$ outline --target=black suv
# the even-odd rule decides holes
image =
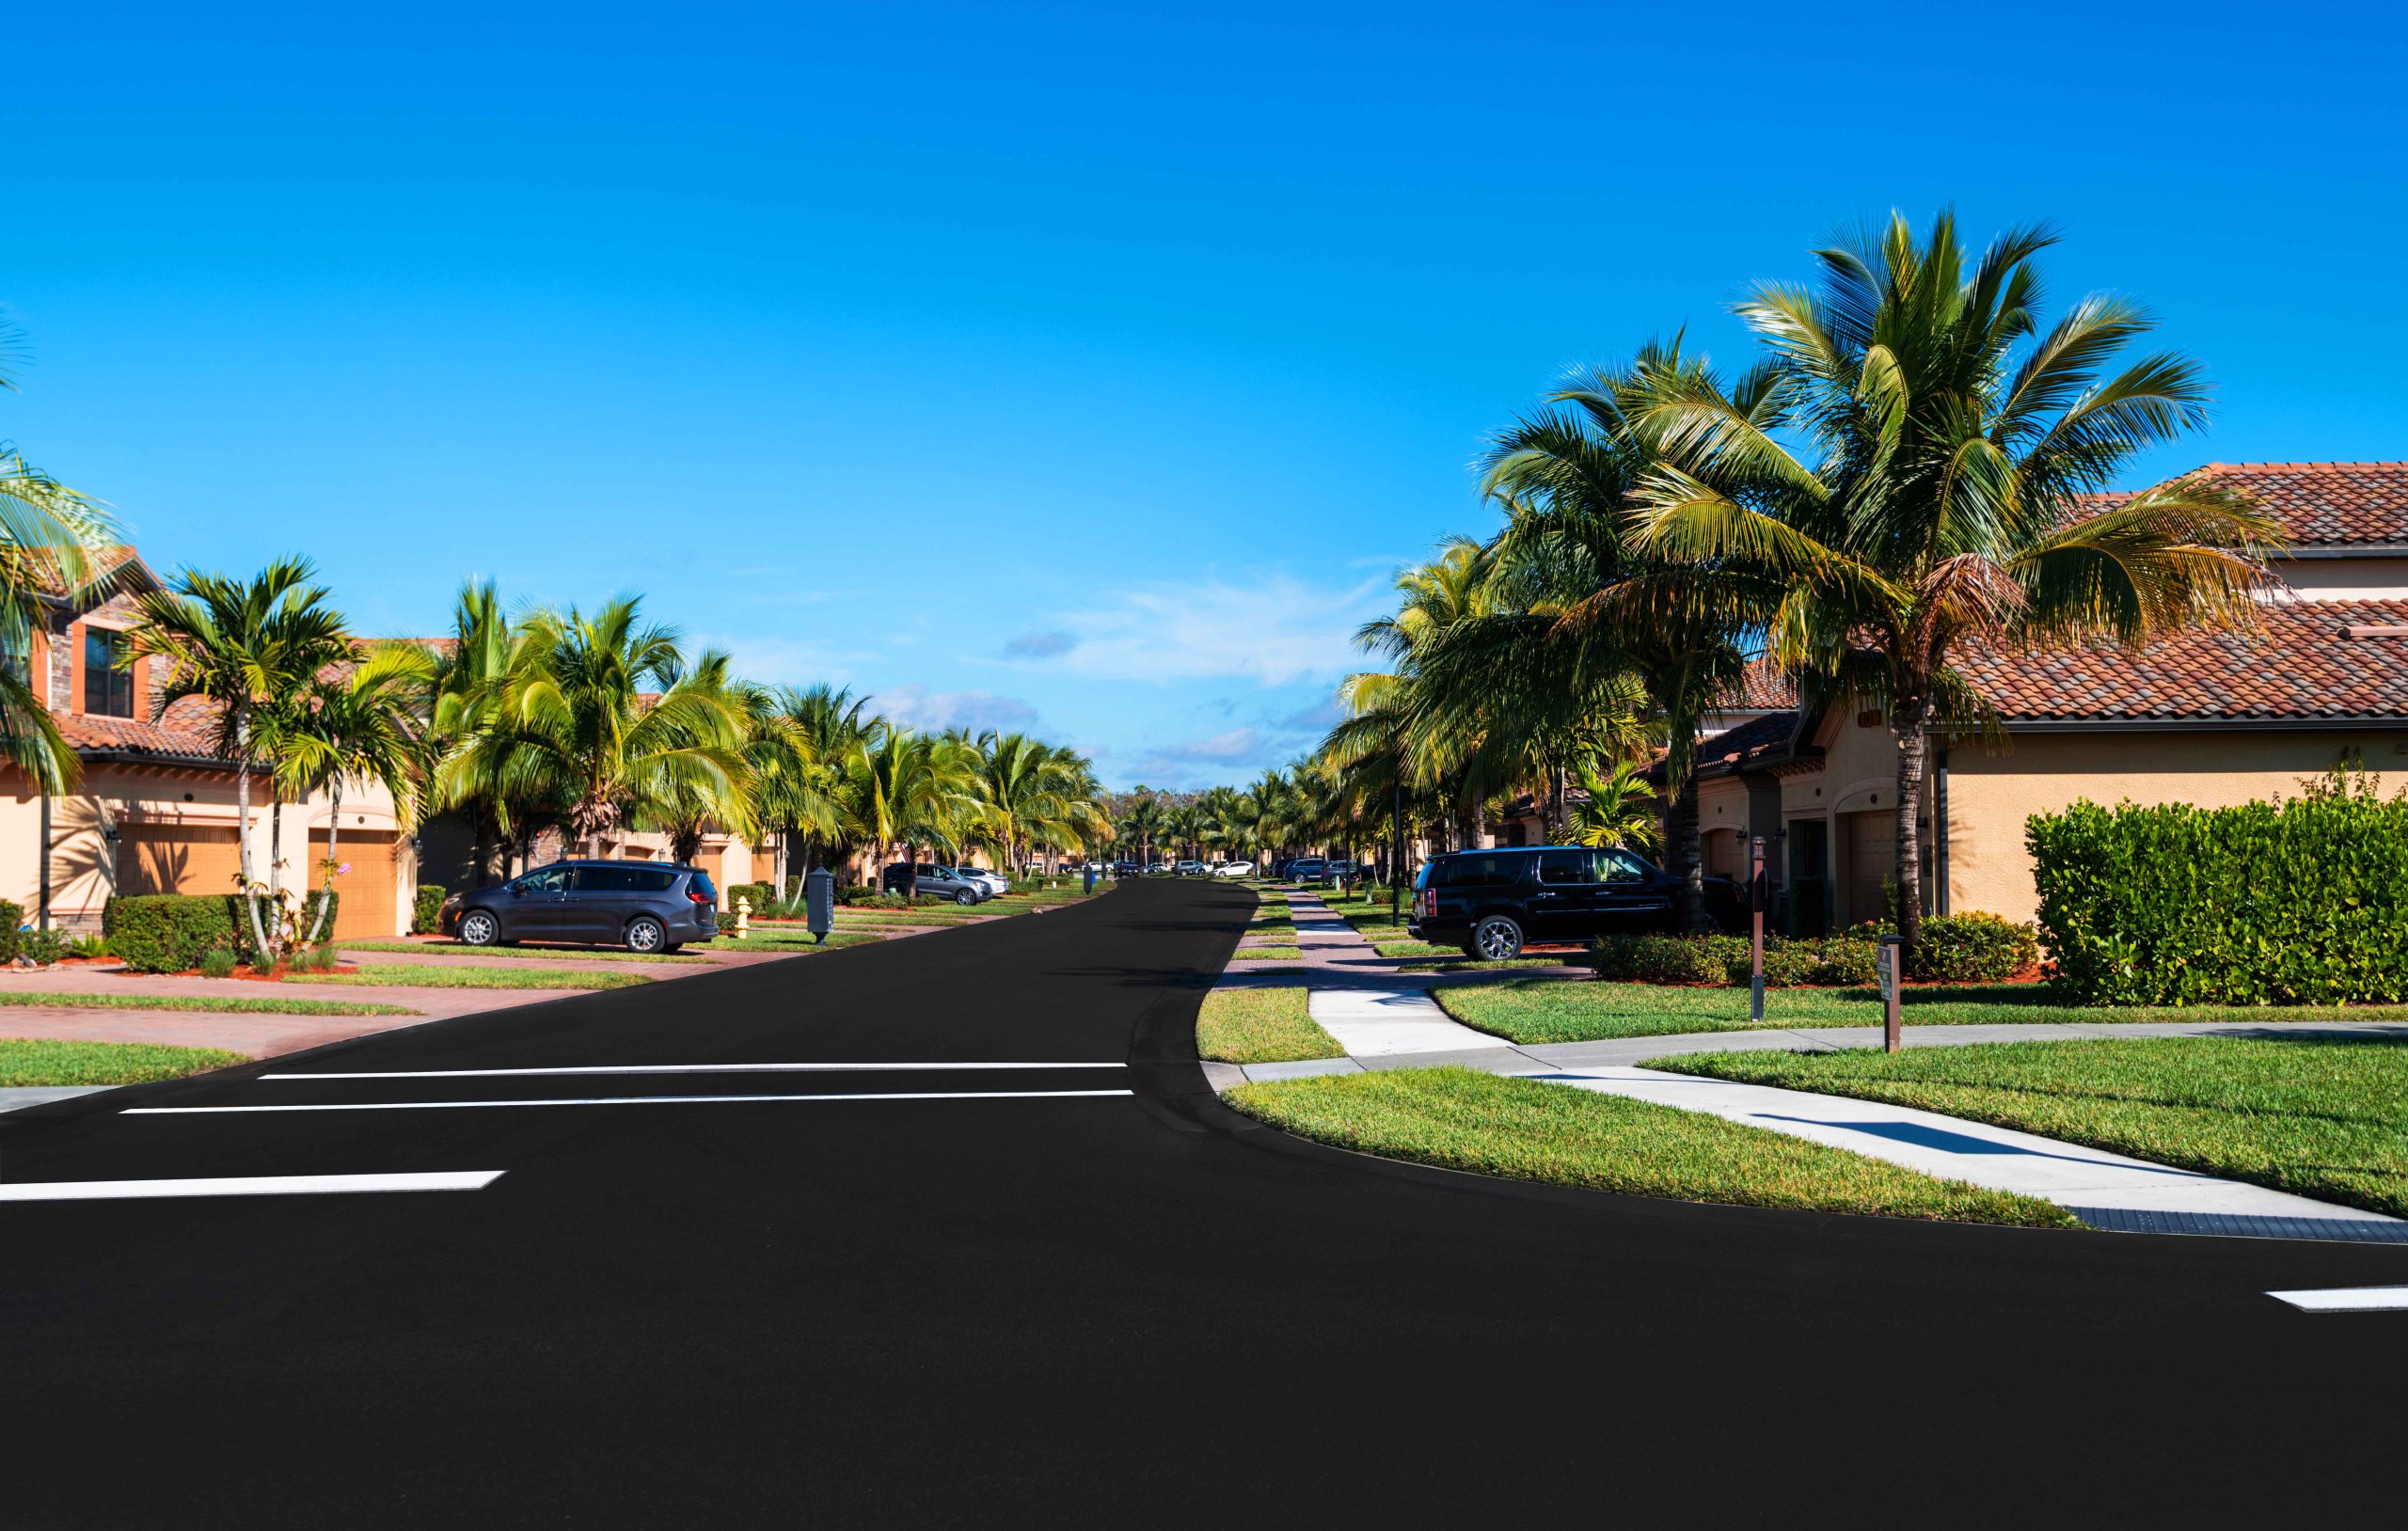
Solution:
[[[440,929],[470,946],[486,946],[530,940],[623,945],[637,953],[673,953],[689,941],[708,941],[718,934],[718,892],[705,872],[681,864],[624,860],[581,860],[550,863],[502,885],[451,896],[437,917]]]
[[[1565,846],[1538,846],[1456,852],[1434,857],[1418,873],[1407,929],[1415,939],[1461,947],[1471,956],[1500,961],[1518,955],[1527,941],[1575,940],[1605,934],[1673,930],[1678,883],[1660,869],[1628,850]]]

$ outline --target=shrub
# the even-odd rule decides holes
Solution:
[[[110,949],[105,937],[87,934],[69,942],[67,955],[84,958],[96,958],[110,955]]]
[[[1708,959],[1703,941],[1697,939],[1665,935],[1613,935],[1598,938],[1592,944],[1592,961],[1600,978],[1656,984],[1719,984],[1728,981],[1723,967]]]
[[[1807,944],[1814,952],[1814,966],[1807,981],[1814,985],[1843,986],[1861,986],[1874,984],[1877,977],[1876,949],[1872,942],[1846,937],[1832,937]]]
[[[1976,912],[1925,919],[1908,973],[1913,979],[1940,982],[1991,982],[2012,978],[2037,966],[2039,958],[2038,934],[2034,925],[2012,922],[1992,913]]]
[[[729,885],[725,892],[726,906],[732,910],[738,896],[749,898],[751,910],[757,914],[775,903],[775,885],[768,882],[749,882]]]
[[[230,894],[161,894],[117,897],[109,900],[103,910],[103,928],[111,947],[133,972],[179,972],[194,968],[205,953],[221,949],[236,959],[248,951],[248,931],[239,897]]]
[[[2378,797],[2369,780],[2336,774],[2298,797],[2210,810],[2182,805],[2101,807],[2086,802],[2027,821],[2027,842],[2035,859],[2044,940],[2066,991],[2083,1003],[2117,1004],[2389,1002],[2408,997],[2408,799]]]
[[[221,979],[230,977],[237,967],[237,956],[232,951],[220,947],[212,949],[203,954],[198,964],[199,971],[203,976]]]
[[[1593,963],[1601,978],[1656,984],[1749,985],[1752,972],[1752,950],[1748,939],[1727,936],[1621,935],[1599,938],[1592,945]],[[1874,950],[1868,942],[1841,938],[1801,942],[1767,936],[1766,946],[1766,980],[1769,988],[1812,985],[1858,986],[1873,982]]]
[[[57,961],[69,953],[71,941],[64,932],[53,929],[22,931],[18,934],[17,954],[39,965],[48,965]]]
[[[11,961],[18,954],[24,920],[23,907],[9,901],[0,899],[0,966]]]
[[[411,929],[414,934],[433,934],[438,931],[441,906],[448,895],[448,890],[440,885],[422,883],[417,889]]]

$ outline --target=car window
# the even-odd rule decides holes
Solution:
[[[1522,858],[1513,855],[1495,853],[1475,853],[1456,856],[1449,864],[1448,887],[1481,887],[1509,884],[1516,880],[1521,867]]]
[[[1617,848],[1603,852],[1606,862],[1606,881],[1613,883],[1645,881],[1650,870],[1646,863],[1630,852]]]
[[[570,868],[554,868],[538,871],[522,876],[513,886],[519,891],[531,893],[546,893],[560,892],[565,891]]]
[[[1540,853],[1538,874],[1540,882],[1552,885],[1592,885],[1607,880],[1604,853],[1590,849],[1557,849]]]
[[[700,894],[706,902],[717,903],[718,892],[706,874],[698,870],[692,873],[692,883],[690,892]]]
[[[618,893],[637,891],[639,878],[646,875],[634,868],[600,866],[577,868],[572,883],[573,891],[579,893]]]

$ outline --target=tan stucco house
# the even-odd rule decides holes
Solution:
[[[1972,653],[1958,657],[2004,724],[2001,746],[1963,737],[1935,750],[1925,797],[1924,881],[1933,912],[1985,910],[2028,921],[2037,909],[2034,873],[2024,843],[2025,819],[2081,800],[2221,806],[2290,794],[2353,752],[2373,772],[2408,773],[2408,463],[2211,465],[2203,470],[2243,489],[2288,522],[2296,542],[2276,567],[2288,589],[2268,600],[2256,635],[2180,634],[2133,655],[2112,645],[2039,654]],[[1709,741],[1699,800],[1709,872],[1742,874],[1751,834],[1767,837],[1767,862],[1787,911],[1802,928],[1843,925],[1881,915],[1895,849],[1895,750],[1883,717],[1846,699],[1760,713]]]
[[[0,895],[17,903],[36,926],[98,932],[106,901],[115,894],[226,892],[236,887],[239,850],[235,773],[214,750],[207,704],[181,702],[155,724],[150,720],[150,690],[167,672],[163,658],[118,669],[134,616],[134,592],[158,587],[156,577],[132,548],[119,548],[108,559],[117,593],[88,606],[57,592],[45,596],[26,671],[81,764],[81,780],[65,795],[43,795],[15,767],[0,767]],[[416,889],[416,857],[408,837],[400,832],[390,797],[371,782],[346,785],[335,849],[352,870],[339,879],[338,936],[351,939],[405,931]],[[254,874],[290,891],[314,885],[326,852],[331,806],[324,794],[282,810],[281,865],[271,869],[272,829],[264,782],[253,781]]]

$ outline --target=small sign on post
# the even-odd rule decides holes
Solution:
[[[1751,1020],[1760,1024],[1765,1020],[1765,930],[1766,890],[1765,859],[1766,844],[1764,835],[1751,836],[1750,894],[1751,916]]]
[[[1902,1049],[1900,1008],[1901,999],[1901,939],[1896,934],[1880,937],[1877,949],[1877,973],[1880,991],[1884,1003],[1884,1044],[1886,1052],[1896,1053]]]

